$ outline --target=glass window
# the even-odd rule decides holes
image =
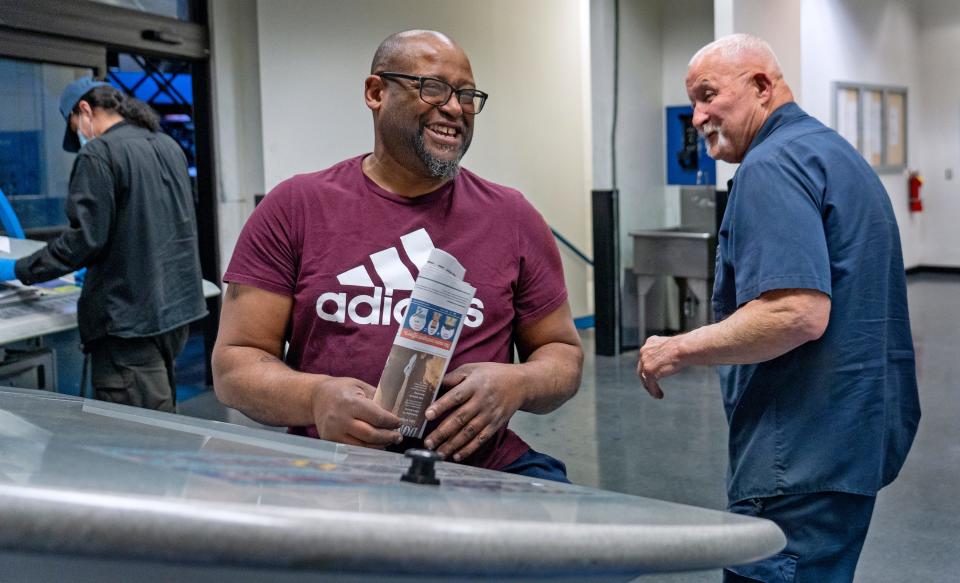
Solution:
[[[107,80],[116,88],[145,102],[159,114],[162,130],[178,142],[185,153],[191,178],[196,176],[196,146],[193,101],[193,83],[192,66],[189,61],[156,58],[130,53],[111,53]]]
[[[58,109],[58,101],[63,88],[76,78],[92,74],[92,69],[29,62],[0,58],[0,100],[4,105],[0,110],[0,187],[10,202],[28,236],[38,236],[29,231],[42,231],[64,225],[67,221],[64,211],[70,173],[75,155],[63,151],[62,146],[65,123]]]
[[[166,17],[187,21],[191,21],[191,0],[91,0],[98,3],[110,5]]]
[[[64,151],[62,145],[65,123],[58,109],[59,97],[64,87],[74,79],[92,74],[92,69],[30,62],[0,58],[0,99],[4,105],[0,110],[0,188],[8,199],[28,237],[47,240],[68,223],[64,210],[71,170],[75,155]],[[107,80],[117,88],[146,102],[160,114],[162,129],[181,145],[187,158],[190,175],[196,177],[196,153],[191,64],[185,61],[165,60],[130,54],[113,54]]]

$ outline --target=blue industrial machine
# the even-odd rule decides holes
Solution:
[[[3,191],[0,189],[0,221],[7,236],[13,238],[22,239],[26,238],[24,231],[18,217]]]

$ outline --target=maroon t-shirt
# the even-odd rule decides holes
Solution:
[[[434,246],[454,255],[466,269],[465,280],[478,289],[447,372],[463,364],[477,362],[510,362],[512,354],[511,336],[517,323],[534,322],[559,308],[567,298],[559,253],[550,231],[540,215],[519,192],[484,180],[466,170],[436,191],[410,199],[383,190],[361,172],[362,155],[319,172],[295,176],[279,184],[259,204],[241,232],[224,280],[294,297],[287,363],[299,371],[357,378],[376,387],[407,304],[415,278]],[[464,463],[494,469],[504,468],[525,453],[530,447],[505,427]],[[300,431],[316,437],[315,426]]]

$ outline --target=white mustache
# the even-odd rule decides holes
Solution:
[[[701,137],[705,137],[706,135],[714,132],[722,136],[722,132],[720,126],[708,123],[701,126],[699,130]]]

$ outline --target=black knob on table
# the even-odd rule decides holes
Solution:
[[[435,462],[440,461],[442,456],[433,451],[422,449],[409,449],[405,452],[405,456],[411,460],[411,464],[406,473],[401,476],[401,480],[417,484],[435,485],[439,485],[440,481],[435,477],[434,466]]]

